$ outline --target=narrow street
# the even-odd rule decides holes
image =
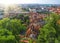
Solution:
[[[35,12],[30,12],[29,19],[30,17],[30,23],[28,27],[28,29],[26,33],[27,38],[28,37],[35,38],[37,36],[39,32],[40,27],[44,24],[43,23],[41,24],[40,22],[43,22],[43,16]],[[31,35],[32,35],[32,36],[31,37]],[[35,36],[35,37],[34,37],[34,36]]]

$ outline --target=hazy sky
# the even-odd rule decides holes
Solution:
[[[0,3],[3,4],[27,4],[32,3],[43,4],[60,4],[60,0],[0,0]]]

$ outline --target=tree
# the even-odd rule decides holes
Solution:
[[[5,28],[10,31],[13,32],[14,35],[20,34],[21,32],[26,31],[26,25],[25,27],[22,23],[21,25],[21,20],[15,19],[10,19],[6,18],[1,20],[0,21],[0,28]]]
[[[59,24],[56,22],[60,20],[60,15],[55,14],[51,14],[48,18],[47,16],[46,23],[40,30],[40,33],[38,37],[38,41],[36,42],[41,43],[54,43],[58,42],[59,43],[60,41],[60,33],[59,35],[60,31],[60,24]]]
[[[16,43],[19,43],[20,38],[19,35],[21,34],[25,34],[26,28],[26,26],[21,23],[21,20],[17,19],[13,19],[5,18],[1,20],[0,21],[0,30],[3,29],[5,29],[11,32],[13,34],[10,36],[8,37],[7,35],[8,39],[9,37],[12,38],[13,36],[12,35],[14,35]],[[4,34],[2,38],[5,38],[5,36]],[[11,41],[11,43],[12,43],[12,42]],[[15,43],[15,42],[14,41],[14,43]]]
[[[0,29],[0,43],[16,43],[15,36],[11,33],[13,32],[11,32],[6,29]]]
[[[29,16],[24,16],[24,23],[25,21],[28,26],[29,23]]]
[[[22,21],[22,24],[27,24],[28,26],[29,22],[29,16],[28,15],[20,14],[11,18],[12,19],[18,19]]]

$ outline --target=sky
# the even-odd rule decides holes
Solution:
[[[60,0],[0,0],[0,4],[60,4]]]

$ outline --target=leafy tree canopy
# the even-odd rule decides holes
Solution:
[[[58,23],[57,23],[60,19],[60,15],[54,14],[55,13],[52,14],[48,17],[46,19],[46,25],[42,26],[44,27],[40,29],[40,33],[38,37],[38,43],[59,43],[60,41],[60,24]]]

